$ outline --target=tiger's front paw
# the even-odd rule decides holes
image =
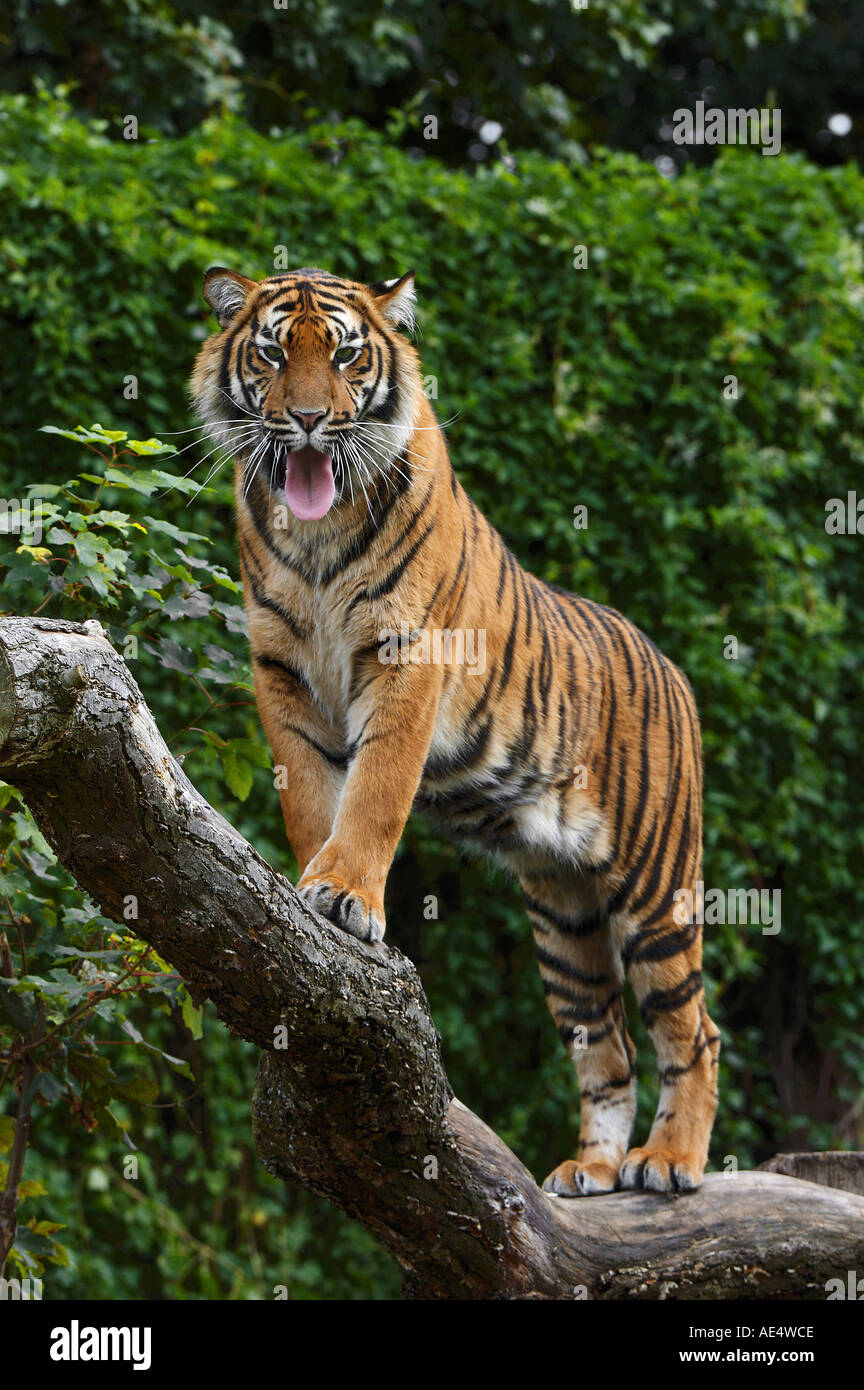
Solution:
[[[616,1190],[618,1176],[618,1165],[612,1161],[598,1160],[581,1163],[568,1159],[556,1167],[543,1182],[543,1191],[554,1195],[566,1197],[604,1195]]]
[[[335,876],[313,873],[304,875],[298,884],[298,893],[310,908],[359,939],[371,943],[379,942],[384,938],[385,918],[383,904],[379,899],[357,888],[352,888]]]
[[[643,1147],[631,1149],[625,1158],[620,1171],[620,1182],[623,1189],[661,1192],[680,1192],[696,1190],[701,1184],[704,1168],[704,1160],[696,1150],[682,1150],[650,1145]]]

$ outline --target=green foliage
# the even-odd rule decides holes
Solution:
[[[322,1268],[302,1252],[312,1233],[302,1209],[293,1214],[280,1185],[252,1166],[248,1136],[248,1108],[254,1074],[254,1049],[204,1030],[202,1015],[173,971],[132,934],[138,903],[128,902],[129,933],[102,917],[59,865],[13,788],[0,784],[0,891],[12,978],[0,978],[0,1071],[34,1107],[38,1151],[28,1154],[18,1233],[10,1266],[25,1275],[46,1275],[52,1298],[70,1294],[160,1297],[168,1285],[176,1298],[271,1298],[277,1283],[294,1299],[322,1295]],[[174,446],[95,425],[68,430],[46,425],[40,433],[73,441],[89,469],[61,482],[27,484],[16,504],[6,506],[0,574],[11,612],[44,612],[78,622],[96,618],[145,686],[175,750],[223,811],[239,820],[230,796],[246,801],[257,769],[271,770],[269,754],[252,707],[245,615],[237,600],[239,585],[213,557],[211,540],[181,526],[184,499],[208,495],[198,482],[166,470],[178,452]],[[328,1216],[318,1227],[333,1227],[332,1254],[355,1290],[367,1288],[364,1255],[375,1270],[383,1261],[368,1237],[349,1236]],[[159,1112],[193,1109],[211,1068],[221,1077],[203,1132],[192,1124],[163,1126]],[[143,1275],[135,1262],[118,1270],[108,1255],[120,1209],[126,1249],[148,1262]],[[0,1117],[0,1152],[12,1147],[15,1112]],[[245,1238],[245,1258],[232,1250],[232,1221]],[[54,1238],[66,1226],[78,1237],[69,1249]],[[83,1211],[95,1249],[80,1246]],[[81,1153],[82,1133],[88,1136],[84,1157],[69,1165],[69,1150]],[[27,1215],[39,1198],[40,1217]]]
[[[670,182],[632,156],[602,154],[578,169],[533,155],[469,175],[412,159],[355,121],[265,138],[229,114],[176,141],[120,145],[46,96],[34,104],[8,98],[0,109],[6,154],[2,250],[13,267],[0,283],[0,321],[7,358],[5,497],[42,493],[50,522],[41,540],[3,556],[10,610],[100,619],[117,645],[138,636],[136,679],[196,785],[277,865],[288,860],[249,689],[245,639],[237,609],[230,488],[223,469],[205,492],[151,491],[178,459],[165,449],[141,458],[131,440],[186,428],[185,379],[209,321],[197,293],[203,268],[218,261],[258,277],[273,270],[274,247],[287,246],[289,262],[377,280],[417,266],[424,364],[461,478],[529,569],[625,611],[688,672],[702,712],[706,752],[706,885],[783,890],[780,935],[737,924],[705,930],[711,1012],[723,1029],[722,1102],[711,1155],[747,1164],[791,1143],[822,1147],[861,1142],[861,1007],[854,983],[864,975],[860,721],[857,624],[862,605],[861,536],[826,533],[826,501],[861,486],[861,445],[864,181],[856,169],[818,170],[801,159],[733,151]],[[94,1131],[87,1161],[108,1186],[94,1189],[82,1170],[58,1180],[71,1141],[58,1103],[40,1121],[33,1172],[56,1196],[40,1217],[63,1222],[75,1268],[57,1272],[61,1290],[94,1296],[269,1297],[278,1283],[305,1297],[393,1292],[395,1275],[364,1237],[302,1194],[286,1194],[256,1168],[246,1129],[254,1056],[208,1021],[196,1042],[176,1010],[155,1018],[145,999],[130,1002],[128,1016],[150,1045],[191,1062],[196,1091],[152,1054],[138,1057],[174,1109],[124,1108],[130,1138],[147,1157],[147,1183],[127,1199],[110,1138]],[[546,1015],[528,931],[512,886],[461,859],[417,820],[409,828],[389,886],[391,937],[420,964],[456,1088],[541,1177],[575,1142],[575,1082]],[[118,429],[73,432],[93,462],[69,483],[71,441],[36,431],[37,423],[96,419]],[[655,1095],[650,1048],[641,1047],[641,1126]],[[112,1265],[119,1221],[131,1259]],[[588,529],[574,527],[574,507],[588,507]],[[586,269],[572,267],[578,245],[589,248]],[[46,892],[28,869],[28,893]]]
[[[99,614],[110,638],[130,662],[158,663],[174,680],[161,691],[177,690],[181,678],[189,678],[205,702],[197,721],[176,730],[172,741],[182,745],[182,757],[197,745],[211,763],[219,759],[226,785],[243,801],[251,789],[252,766],[269,768],[266,746],[254,720],[245,736],[228,739],[198,725],[223,707],[252,707],[252,688],[247,653],[219,646],[212,638],[246,633],[245,611],[237,599],[242,586],[208,555],[212,540],[147,510],[169,510],[164,498],[173,492],[196,500],[208,490],[188,477],[165,472],[163,468],[135,466],[141,459],[169,461],[178,450],[153,438],[141,442],[97,424],[68,431],[47,425],[40,432],[66,438],[86,447],[95,457],[92,469],[62,483],[26,484],[26,497],[5,511],[6,532],[18,535],[21,543],[0,556],[4,589],[15,596],[16,612],[51,610],[52,616],[80,622]],[[118,510],[119,501],[131,510]]]
[[[726,0],[726,4],[695,5],[689,0],[510,0],[493,8],[482,0],[464,0],[458,5],[418,0],[368,0],[348,6],[329,0],[273,0],[268,5],[240,6],[225,0],[74,0],[47,6],[40,0],[14,0],[5,45],[4,86],[30,92],[34,83],[67,84],[77,110],[104,121],[118,140],[131,113],[144,126],[173,135],[186,132],[220,109],[243,113],[258,130],[305,128],[311,120],[357,118],[384,130],[398,112],[397,139],[414,153],[469,164],[493,154],[499,142],[480,132],[490,120],[503,125],[507,149],[530,147],[576,159],[598,139],[638,151],[653,141],[662,118],[708,80],[724,89],[746,69],[745,107],[778,85],[785,126],[790,117],[811,144],[829,106],[808,107],[807,91],[815,86],[831,102],[837,82],[851,80],[845,52],[860,38],[859,21],[840,8],[799,0]],[[818,28],[819,64],[806,58],[814,37],[811,9],[817,14],[830,10]],[[433,140],[425,123],[431,115],[439,121]],[[795,79],[803,65],[808,79],[806,91]]]

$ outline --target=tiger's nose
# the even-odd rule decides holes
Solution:
[[[314,410],[308,411],[292,410],[290,413],[310,435],[315,427],[327,414],[326,410]]]

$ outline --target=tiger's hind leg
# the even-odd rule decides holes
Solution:
[[[624,976],[619,954],[611,935],[606,914],[589,879],[563,871],[554,877],[522,877],[523,894],[534,932],[539,967],[550,1011],[575,1067],[581,1091],[580,1133],[577,1159],[564,1161],[544,1180],[544,1190],[562,1196],[586,1196],[611,1192],[617,1185],[620,1167],[627,1151],[636,1105],[633,1045],[627,1033],[622,994]]]
[[[647,1143],[628,1152],[620,1173],[621,1186],[662,1192],[693,1190],[701,1184],[717,1102],[717,1068],[719,1033],[707,1014],[701,972],[701,928],[691,920],[682,926],[671,915],[650,927],[630,928],[623,933],[622,954],[641,1013],[657,1053],[661,1090],[655,1119]]]

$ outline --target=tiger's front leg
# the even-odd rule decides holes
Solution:
[[[372,677],[351,709],[349,723],[350,751],[349,767],[331,834],[308,865],[297,887],[311,907],[360,939],[376,943],[382,939],[385,931],[384,892],[387,876],[417,790],[433,734],[441,687],[441,668],[429,665],[392,666]]]
[[[301,873],[330,836],[345,778],[344,766],[347,761],[336,730],[315,703],[298,672],[280,660],[258,651],[253,658],[256,700],[264,729],[271,747],[286,832]]]

